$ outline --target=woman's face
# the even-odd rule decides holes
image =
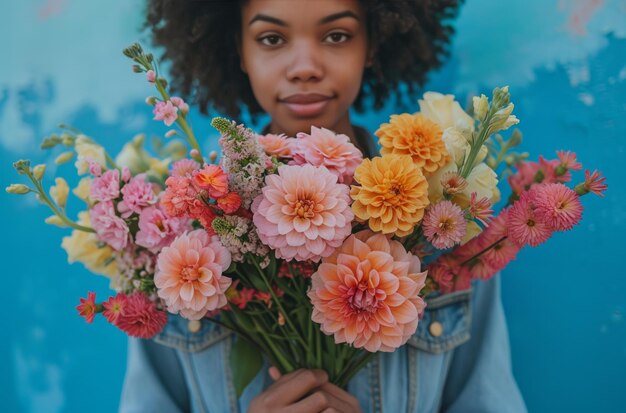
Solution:
[[[255,96],[260,105],[272,118],[270,132],[295,136],[299,131],[309,132],[311,125],[322,127],[353,136],[349,118],[349,109],[359,93],[364,69],[368,63],[366,23],[364,13],[358,0],[250,0],[242,5],[241,69],[247,73]]]

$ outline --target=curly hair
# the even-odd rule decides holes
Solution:
[[[152,42],[165,50],[160,59],[171,61],[171,88],[186,98],[191,96],[199,106],[201,113],[207,114],[209,106],[234,119],[239,119],[244,104],[253,119],[264,112],[256,100],[246,74],[239,70],[232,70],[241,66],[237,46],[241,28],[240,7],[246,0],[148,0],[145,28],[151,30]],[[391,95],[395,95],[397,104],[402,102],[401,85],[406,85],[406,94],[414,96],[427,79],[427,73],[440,66],[449,53],[448,47],[454,30],[449,21],[456,16],[462,0],[359,0],[365,11],[369,44],[375,54],[372,66],[365,69],[361,89],[353,105],[357,112],[365,111],[365,102],[371,97],[373,109],[380,109]],[[223,39],[232,39],[232,43],[228,42]]]

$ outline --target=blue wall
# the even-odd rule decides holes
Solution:
[[[531,412],[624,411],[626,402],[626,282],[621,245],[626,226],[626,187],[624,171],[626,128],[626,4],[620,0],[514,0],[507,2],[476,0],[466,3],[456,24],[458,32],[451,61],[434,75],[428,89],[457,94],[462,103],[469,94],[488,93],[495,86],[509,83],[524,136],[524,147],[534,159],[541,153],[550,156],[558,149],[573,149],[585,165],[602,169],[610,186],[605,198],[585,197],[584,222],[567,234],[559,234],[539,248],[526,250],[503,274],[503,299],[508,319],[515,375]],[[75,125],[115,150],[141,130],[161,135],[165,130],[152,120],[143,99],[151,90],[130,71],[128,62],[120,50],[136,39],[147,43],[139,31],[144,3],[139,0],[113,1],[26,0],[5,4],[0,19],[4,41],[0,42],[0,186],[18,181],[10,162],[25,157],[48,164],[50,174],[56,154],[38,151],[38,142],[62,121]],[[101,297],[108,293],[108,280],[90,274],[80,264],[68,265],[59,241],[68,232],[42,223],[49,213],[31,198],[10,196],[0,193],[3,300],[0,395],[1,412],[110,412],[116,410],[125,366],[126,336],[100,319],[87,326],[74,310],[78,298],[95,289]],[[390,106],[379,113],[356,117],[355,121],[373,129],[394,111]],[[207,120],[192,112],[195,130],[201,137],[212,133]],[[66,176],[73,175],[71,164],[59,171]]]

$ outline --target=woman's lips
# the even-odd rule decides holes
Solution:
[[[328,103],[332,98],[330,97],[317,95],[312,97],[311,95],[305,96],[298,95],[296,96],[292,96],[279,102],[283,104],[288,108],[291,113],[298,117],[303,117],[307,118],[321,115]]]

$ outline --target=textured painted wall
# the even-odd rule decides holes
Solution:
[[[434,75],[428,89],[457,94],[462,103],[470,94],[487,93],[495,86],[509,83],[525,140],[524,147],[534,157],[567,148],[578,152],[582,162],[604,170],[610,187],[604,199],[585,197],[585,221],[568,234],[560,234],[539,248],[525,251],[503,274],[503,299],[508,319],[515,374],[531,412],[623,411],[626,398],[623,388],[626,378],[626,282],[622,259],[622,235],[626,229],[626,188],[624,172],[626,125],[626,4],[624,0],[515,0],[507,2],[467,1],[458,20],[453,56],[445,68]],[[53,131],[59,120],[75,125],[115,150],[139,131],[162,134],[165,130],[152,120],[143,100],[149,89],[131,73],[121,48],[136,40],[145,40],[139,32],[143,4],[141,0],[113,1],[27,0],[5,4],[0,19],[4,41],[0,41],[0,183],[4,186],[17,180],[9,162],[26,156],[51,168],[56,154],[37,150],[41,138]],[[125,336],[99,319],[90,326],[77,316],[73,307],[88,288],[107,295],[107,280],[93,276],[79,264],[69,266],[59,244],[66,231],[42,224],[48,213],[32,199],[10,197],[1,191],[0,202],[3,302],[0,395],[2,412],[115,412],[125,365]],[[390,106],[379,113],[356,117],[356,122],[373,129],[394,110]],[[193,113],[195,131],[211,133],[208,121]],[[216,145],[207,138],[207,147]]]

